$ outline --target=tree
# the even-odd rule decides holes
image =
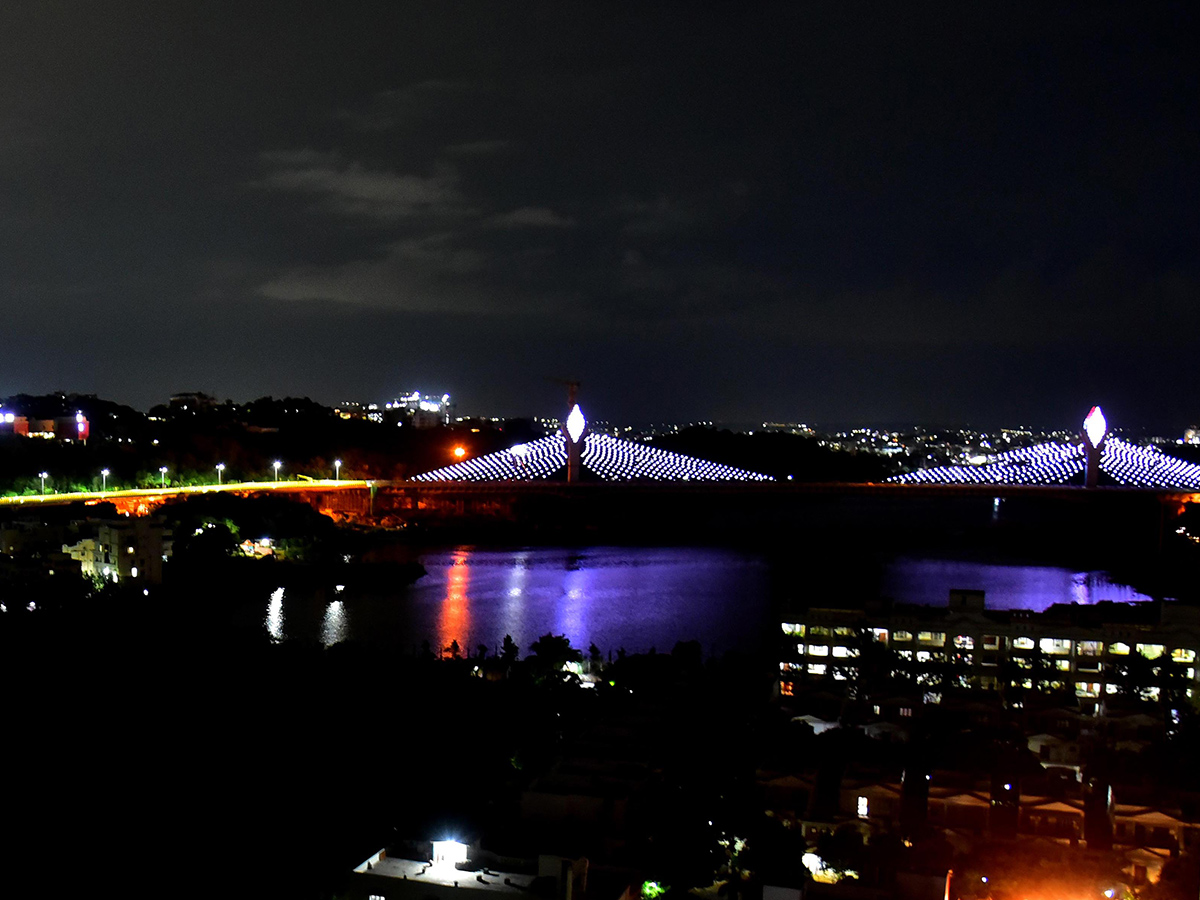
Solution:
[[[571,683],[578,681],[578,674],[567,669],[568,663],[579,663],[582,659],[582,654],[571,646],[569,639],[564,635],[556,636],[548,633],[540,638],[530,646],[531,656],[526,659],[536,683],[546,682]]]
[[[511,665],[517,661],[519,657],[519,647],[515,643],[510,634],[506,634],[503,640],[501,650],[500,657],[507,665]]]

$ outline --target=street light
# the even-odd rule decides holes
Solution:
[[[273,462],[273,466],[275,475],[275,481],[278,482],[279,478],[279,471],[282,465],[281,461],[277,460]]]
[[[106,468],[101,470],[102,480],[102,493],[106,492],[106,486],[107,478],[110,473],[109,469]]]
[[[218,476],[218,483],[220,486],[223,482],[223,473],[226,467],[224,463],[220,463],[215,466]]]
[[[168,470],[167,466],[163,466],[159,468],[160,476],[160,487],[165,488],[165,476]]]
[[[340,469],[342,465],[342,459],[334,459],[335,475],[335,481],[340,480]]]
[[[48,476],[48,472],[43,471],[38,474],[41,480],[41,494],[44,496],[46,492],[45,487],[45,481]]]

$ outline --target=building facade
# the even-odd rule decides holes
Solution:
[[[791,696],[806,682],[851,681],[857,691],[870,693],[882,685],[908,684],[936,695],[942,688],[967,688],[996,691],[1013,689],[1074,692],[1085,711],[1102,712],[1106,698],[1122,694],[1148,700],[1178,698],[1181,703],[1195,696],[1200,648],[1200,609],[1173,602],[1055,605],[1042,612],[988,610],[982,591],[951,591],[948,607],[884,606],[874,609],[843,609],[811,607],[793,613],[782,625],[783,648],[779,677],[780,695]]]

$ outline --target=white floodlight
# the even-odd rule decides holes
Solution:
[[[1093,406],[1084,421],[1084,432],[1092,447],[1097,447],[1104,438],[1107,432],[1107,422],[1099,406]]]
[[[578,443],[586,427],[587,423],[582,413],[578,404],[576,404],[571,411],[566,421],[566,429],[573,443]]]
[[[468,845],[454,840],[432,841],[433,855],[432,862],[434,866],[443,866],[454,869],[456,863],[466,861],[468,857]]]

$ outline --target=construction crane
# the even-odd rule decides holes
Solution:
[[[576,406],[577,398],[577,394],[580,383],[579,379],[574,379],[558,377],[550,377],[546,380],[568,387],[568,402],[567,406],[568,412]]]

